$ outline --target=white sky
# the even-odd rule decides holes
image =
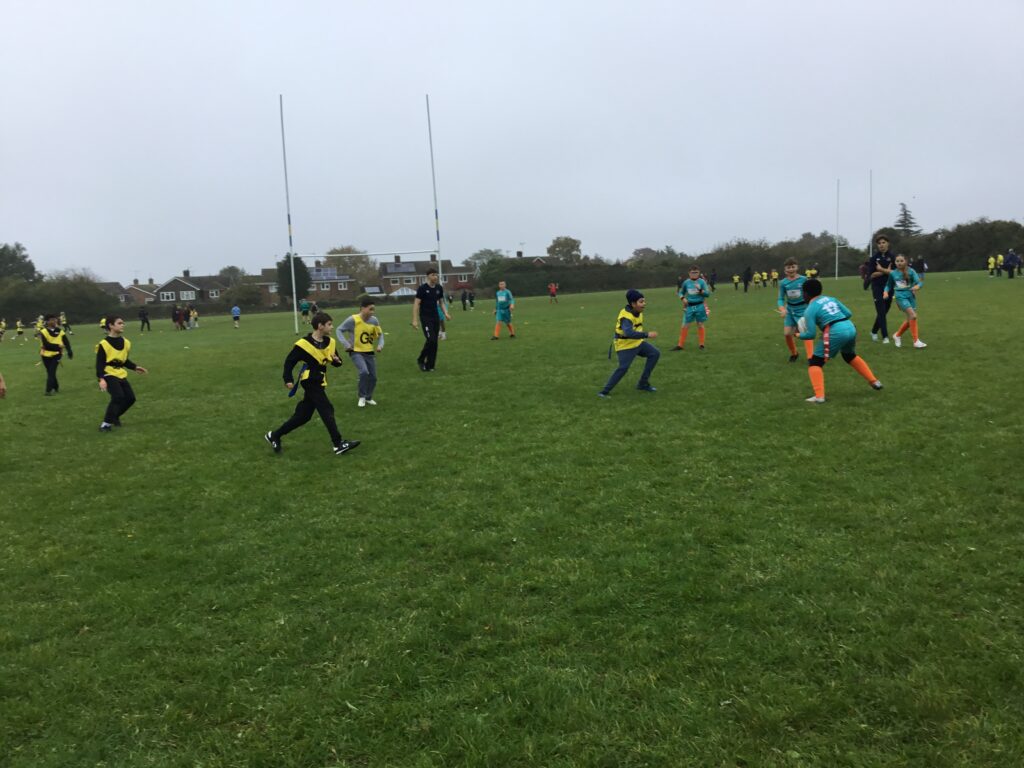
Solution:
[[[230,264],[254,273],[288,251],[278,98],[283,93],[295,249],[307,254],[350,243],[372,252],[432,248],[435,240],[425,96],[430,93],[443,255],[458,262],[482,247],[541,254],[555,236],[582,239],[583,252],[615,260],[644,245],[699,253],[735,237],[781,239],[836,228],[836,179],[841,180],[839,233],[862,245],[873,226],[891,225],[903,200],[927,231],[977,218],[1022,218],[1020,165],[1024,119],[1024,4],[1021,0],[845,2],[709,0],[328,1],[118,0],[0,0],[0,105],[0,242],[22,242],[40,271],[87,267],[107,280],[165,279],[185,268],[206,275]],[[869,171],[873,172],[873,212],[869,210]]]

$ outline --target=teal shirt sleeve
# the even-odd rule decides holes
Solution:
[[[889,273],[886,283],[885,292],[893,294],[895,287],[894,271]]]
[[[785,280],[780,280],[779,285],[778,306],[781,307],[785,306],[786,302],[785,285]]]

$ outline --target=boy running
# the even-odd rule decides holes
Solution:
[[[807,304],[803,294],[802,287],[808,278],[799,274],[798,262],[793,258],[788,258],[784,264],[784,276],[779,285],[778,310],[784,321],[784,338],[790,353],[789,362],[795,362],[799,357],[794,337],[796,333],[799,319],[804,316]],[[805,349],[808,360],[813,356],[813,341],[804,341]]]
[[[317,312],[311,317],[312,332],[295,342],[284,363],[283,376],[285,387],[294,392],[293,368],[302,361],[303,366],[300,370],[299,381],[304,391],[304,398],[297,405],[291,418],[277,429],[266,433],[264,437],[275,453],[282,451],[281,439],[290,432],[306,424],[315,412],[319,414],[331,438],[335,455],[340,455],[358,446],[361,441],[349,441],[343,439],[337,426],[333,407],[325,392],[327,366],[339,367],[343,364],[336,352],[336,343],[332,336],[333,320],[327,313]]]
[[[646,340],[657,338],[657,332],[643,330],[643,311],[646,305],[646,299],[640,291],[631,288],[626,294],[626,307],[620,311],[616,319],[613,344],[618,358],[618,366],[597,396],[604,398],[609,397],[609,393],[628,370],[636,356],[646,357],[646,363],[637,386],[638,391],[655,392],[656,388],[650,384],[649,379],[660,357],[660,351]]]
[[[495,296],[496,306],[494,313],[496,321],[493,335],[491,340],[499,340],[501,325],[505,324],[508,328],[511,340],[516,338],[515,330],[512,324],[512,313],[515,308],[515,301],[511,291],[508,290],[505,281],[500,281]]]
[[[909,328],[914,339],[913,346],[917,348],[924,348],[928,345],[919,339],[916,305],[916,294],[923,284],[917,272],[908,266],[906,258],[903,254],[898,254],[895,258],[894,268],[889,274],[883,297],[887,299],[893,294],[899,308],[905,312],[907,319],[893,336],[893,343],[897,348],[901,347],[903,333]]]
[[[380,324],[374,313],[375,305],[372,298],[366,297],[361,300],[360,311],[347,318],[337,329],[337,337],[352,360],[358,372],[358,408],[377,404],[373,397],[377,381],[375,352],[381,352],[384,345],[384,338]]]
[[[822,331],[821,338],[815,343],[814,354],[808,361],[808,373],[815,394],[805,400],[811,403],[825,403],[825,388],[823,366],[839,352],[844,360],[877,390],[882,389],[882,384],[875,376],[866,362],[856,354],[856,328],[850,320],[852,312],[836,299],[822,295],[822,284],[815,278],[809,278],[804,282],[802,290],[808,304],[803,317],[798,322],[801,339],[813,340],[819,327]]]
[[[672,351],[683,351],[686,341],[690,324],[696,322],[698,327],[698,341],[700,350],[705,350],[705,332],[704,323],[708,320],[705,300],[709,298],[711,292],[707,282],[701,277],[699,268],[695,266],[689,269],[689,278],[683,282],[677,293],[684,304],[685,308],[682,324],[677,345]]]

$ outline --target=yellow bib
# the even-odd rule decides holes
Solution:
[[[46,357],[56,357],[62,354],[64,343],[65,332],[61,329],[58,329],[58,335],[54,336],[50,334],[49,330],[44,328],[41,332],[41,344],[43,340],[62,348],[56,351],[49,350],[44,347],[41,348],[41,356]]]
[[[322,368],[324,372],[322,386],[327,387],[326,373],[326,369],[335,356],[336,346],[335,339],[328,337],[328,344],[324,349],[320,349],[304,338],[296,341],[296,345],[312,356]],[[300,382],[308,379],[311,371],[307,368],[300,377]]]
[[[124,349],[118,350],[111,345],[105,338],[97,346],[97,352],[101,346],[105,352],[106,360],[106,364],[104,368],[104,375],[112,376],[116,378],[123,379],[127,379],[127,370],[124,368],[124,364],[128,359],[131,343],[126,339],[124,339]]]
[[[360,314],[356,314],[352,316],[355,326],[353,334],[353,348],[355,352],[364,353],[375,351],[376,344],[381,334],[381,330],[380,326],[371,324],[363,320]]]
[[[643,332],[643,312],[638,316],[633,315],[629,310],[624,308],[619,313],[616,319],[615,330],[614,348],[616,352],[634,348],[639,346],[643,343],[644,339],[640,338],[633,339],[621,337],[622,329],[622,321],[627,318],[632,322],[634,331]]]

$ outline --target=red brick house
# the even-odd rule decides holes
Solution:
[[[414,261],[402,262],[400,255],[394,255],[394,262],[384,262],[379,266],[381,287],[389,297],[413,296],[418,286],[426,281],[426,270],[431,267],[438,269],[437,261]],[[473,288],[474,268],[465,265],[453,266],[451,260],[441,260],[442,271],[441,282],[446,294]]]

